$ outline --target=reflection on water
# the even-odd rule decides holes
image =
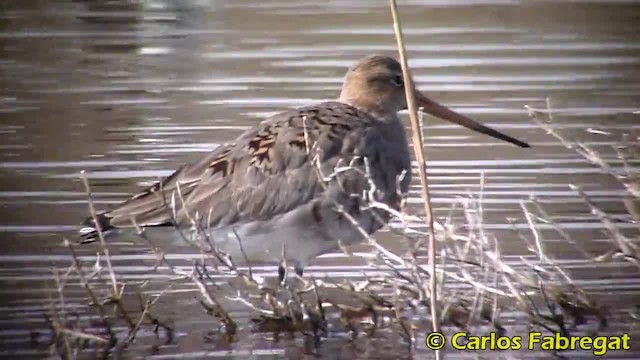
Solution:
[[[5,2],[0,7],[0,201],[2,208],[0,271],[2,305],[0,309],[0,354],[44,354],[47,346],[31,347],[32,330],[48,333],[41,313],[52,278],[51,267],[66,268],[71,260],[61,245],[62,236],[71,234],[87,211],[77,173],[86,169],[98,207],[116,203],[191,158],[211,150],[266,117],[284,109],[336,97],[344,70],[356,59],[371,52],[394,53],[395,44],[386,2],[315,1],[266,3],[258,1],[151,1],[140,2],[112,1]],[[624,166],[612,148],[625,132],[638,137],[640,101],[640,24],[632,1],[549,2],[545,1],[406,1],[401,7],[416,85],[455,109],[531,143],[534,148],[521,150],[428,118],[426,137],[436,218],[447,217],[452,203],[465,196],[478,196],[481,173],[488,179],[483,192],[486,229],[502,239],[506,261],[519,267],[521,256],[531,262],[537,261],[511,230],[528,228],[519,203],[534,195],[549,211],[558,225],[577,239],[593,239],[588,250],[598,254],[611,248],[602,225],[567,184],[578,184],[632,236],[637,229],[620,203],[626,193],[619,184],[535,126],[527,117],[524,104],[543,109],[545,96],[554,98],[554,112],[563,130],[603,153],[615,168]],[[540,224],[545,240],[576,283],[616,308],[617,302],[639,299],[640,277],[624,262],[598,263],[597,271],[576,259],[575,250],[546,224]],[[213,327],[211,319],[201,317],[190,288],[177,288],[176,303],[163,309],[174,322],[178,344],[165,346],[156,357],[224,355],[205,336]],[[144,273],[154,258],[137,243],[115,243],[114,267],[124,279],[163,281],[167,275]],[[399,345],[368,339],[354,346],[339,336],[328,339],[319,351],[327,357],[397,357]],[[251,333],[234,345],[237,356],[297,356],[305,350],[295,341],[276,343]],[[310,275],[361,279],[365,262],[340,254],[328,254],[306,269]],[[143,333],[131,353],[146,354],[153,334]],[[68,306],[83,309],[84,293],[70,294]],[[171,258],[189,264],[197,255],[185,249]],[[77,248],[84,260],[91,261],[95,247]],[[385,232],[378,237],[393,249],[395,239]],[[612,323],[613,331],[628,329],[631,325]],[[255,269],[273,275],[273,266]],[[416,187],[410,203],[420,202]],[[628,319],[628,313],[614,313],[614,318]],[[638,167],[636,158],[628,166]]]

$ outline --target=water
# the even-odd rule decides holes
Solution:
[[[185,161],[205,153],[268,116],[283,110],[336,97],[346,67],[358,58],[373,52],[396,54],[387,2],[314,1],[265,3],[258,1],[150,1],[137,2],[102,1],[4,2],[0,6],[0,198],[2,221],[0,227],[0,299],[0,356],[47,354],[47,328],[41,313],[53,283],[52,268],[67,269],[71,259],[61,243],[87,214],[86,199],[77,175],[85,169],[100,208],[120,202],[137,189],[167,175]],[[506,262],[522,268],[520,256],[537,261],[512,231],[512,225],[526,233],[528,227],[519,203],[534,195],[559,225],[596,256],[612,249],[603,227],[568,183],[580,185],[603,210],[607,211],[629,237],[639,236],[621,202],[626,193],[620,184],[536,126],[527,116],[524,104],[543,110],[545,97],[552,97],[556,119],[563,131],[599,151],[616,170],[623,167],[612,148],[625,132],[637,139],[640,104],[640,16],[633,1],[413,1],[400,4],[406,41],[417,86],[437,100],[484,123],[533,144],[526,151],[430,118],[426,126],[427,153],[436,218],[446,219],[451,204],[461,197],[479,195],[482,172],[487,177],[483,195],[486,228],[502,240]],[[158,306],[176,329],[175,342],[150,350],[155,336],[145,331],[128,351],[136,356],[223,356],[230,350],[239,357],[299,357],[306,351],[301,338],[274,340],[270,335],[247,334],[225,347],[205,339],[217,326],[215,319],[202,316],[192,287],[178,286],[171,300]],[[614,310],[611,332],[638,328],[626,309],[637,303],[640,287],[638,269],[621,260],[594,265],[580,262],[574,246],[542,224],[545,244],[576,282]],[[406,350],[400,341],[381,337],[350,343],[347,336],[335,335],[326,340],[317,352],[328,357],[395,357]],[[113,244],[113,265],[124,280],[150,280],[155,287],[168,276],[145,272],[155,259],[139,243],[124,241]],[[317,260],[306,273],[336,279],[362,277],[365,261],[333,253]],[[82,310],[87,296],[79,289],[67,299],[70,305]],[[90,260],[98,248],[90,245],[76,248],[84,260]],[[174,260],[194,261],[195,253],[183,248]],[[393,250],[398,242],[386,232],[377,237]],[[420,202],[416,183],[410,203]],[[264,267],[259,272],[273,275],[274,267]],[[418,355],[430,355],[421,342]],[[453,219],[463,221],[461,212]]]

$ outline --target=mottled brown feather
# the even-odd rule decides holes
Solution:
[[[341,158],[347,164],[353,156],[369,156],[375,165],[383,155],[378,153],[387,149],[381,141],[385,124],[380,120],[350,105],[339,102],[327,102],[298,109],[274,116],[241,135],[235,143],[221,146],[200,161],[184,166],[163,181],[161,186],[156,184],[135,196],[122,205],[106,213],[114,227],[131,227],[134,219],[138,226],[169,224],[175,220],[178,225],[188,225],[189,215],[193,218],[197,211],[200,216],[210,219],[211,227],[268,219],[292,210],[326,193],[307,154],[307,146],[304,129],[306,125],[309,145],[318,156],[323,170],[329,174]],[[407,159],[390,167],[393,171],[388,174],[376,174],[380,188],[395,187],[395,176],[409,165],[407,154],[390,154],[394,157]],[[368,186],[365,179],[351,175],[342,180],[343,190],[360,193]],[[176,197],[177,217],[173,219],[173,212],[168,205],[172,203],[172,196]],[[177,193],[178,183],[185,203],[181,203]]]

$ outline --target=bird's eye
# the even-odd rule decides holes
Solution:
[[[404,84],[403,79],[401,75],[397,75],[392,78],[392,82],[394,85],[399,87],[404,86]]]

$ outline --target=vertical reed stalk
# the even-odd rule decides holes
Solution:
[[[393,20],[394,29],[401,63],[407,100],[407,104],[412,127],[412,140],[415,154],[418,166],[418,174],[420,179],[426,220],[428,226],[429,242],[429,266],[431,275],[430,282],[430,287],[431,293],[430,302],[433,332],[439,332],[440,328],[438,312],[437,289],[436,262],[436,240],[434,230],[434,224],[429,192],[423,141],[420,125],[417,113],[413,82],[408,67],[407,59],[396,1],[390,0],[390,4]],[[440,352],[436,350],[436,358],[440,359]]]

